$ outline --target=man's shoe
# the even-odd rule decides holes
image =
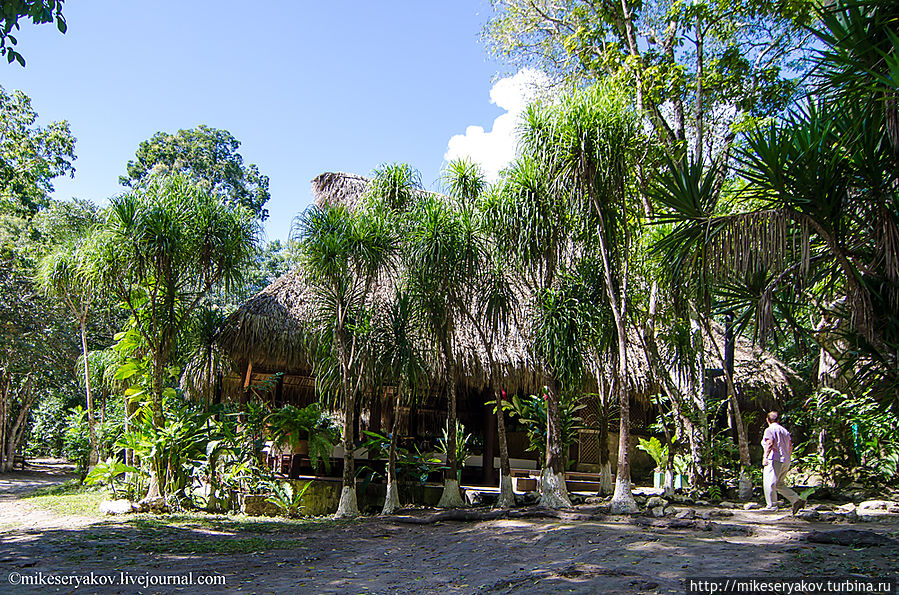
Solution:
[[[792,513],[794,517],[801,509],[805,507],[806,503],[806,500],[800,498],[793,503],[792,508]]]
[[[771,505],[773,506],[768,506],[762,509],[762,511],[772,512],[778,510],[778,507],[775,505]]]

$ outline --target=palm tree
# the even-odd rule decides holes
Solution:
[[[483,261],[473,269],[477,276],[466,280],[468,298],[461,303],[465,320],[471,324],[487,355],[488,387],[493,394],[500,454],[500,496],[497,505],[502,508],[514,506],[515,502],[502,402],[504,394],[494,351],[497,342],[506,337],[519,307],[518,298],[512,286],[511,271],[497,245],[498,239],[490,228],[486,214],[490,207],[490,194],[493,190],[488,188],[481,170],[473,161],[466,158],[450,161],[443,175],[448,195],[470,207],[477,207],[475,221],[478,229],[471,239],[479,244],[475,252],[480,254]],[[492,457],[492,453],[485,452],[484,457]]]
[[[454,339],[470,298],[466,289],[483,259],[477,237],[477,226],[473,210],[465,204],[450,204],[445,200],[432,195],[425,195],[415,206],[411,213],[411,222],[407,230],[404,267],[410,289],[429,335],[433,337],[438,352],[441,381],[447,396],[448,444],[456,444],[456,389],[458,378],[454,345]],[[443,494],[438,505],[442,507],[461,507],[464,503],[459,489],[458,472],[460,462],[456,460],[455,448],[448,448]]]
[[[375,366],[380,374],[386,377],[393,385],[394,404],[389,437],[386,498],[381,515],[392,514],[400,505],[396,469],[396,453],[398,438],[398,429],[397,424],[400,407],[409,401],[409,391],[422,383],[427,374],[427,357],[422,351],[421,325],[409,292],[401,288],[396,291],[393,299],[374,329]]]
[[[79,237],[56,245],[38,263],[36,281],[45,293],[62,299],[69,311],[75,318],[79,326],[82,355],[81,359],[88,420],[90,447],[91,451],[89,459],[91,464],[97,463],[98,449],[95,422],[95,412],[88,359],[87,328],[88,321],[99,292],[94,280],[89,273],[89,267],[85,259],[88,255],[85,246],[86,237]]]
[[[520,201],[523,209],[517,248],[524,260],[534,266],[530,276],[544,292],[552,289],[554,276],[569,261],[574,239],[589,240],[600,264],[602,288],[613,321],[617,339],[617,386],[621,417],[618,466],[612,510],[616,512],[632,512],[637,509],[631,491],[629,460],[629,414],[627,306],[629,268],[634,231],[631,227],[640,214],[632,187],[635,151],[638,133],[635,115],[627,109],[623,98],[607,87],[595,86],[588,89],[566,93],[555,103],[536,102],[525,111],[520,138],[521,159],[508,171],[507,182],[514,195],[541,199]]]
[[[151,358],[150,403],[153,424],[157,428],[164,428],[163,394],[172,357],[197,308],[216,287],[228,291],[239,285],[255,250],[256,226],[251,215],[242,208],[226,205],[221,198],[208,193],[181,175],[155,177],[144,187],[111,199],[105,226],[91,238],[90,251],[91,276],[127,308]],[[157,470],[148,495],[166,495],[165,475]]]
[[[355,452],[354,427],[356,400],[364,374],[361,366],[364,359],[366,335],[363,330],[377,285],[378,277],[394,257],[395,237],[385,214],[362,206],[353,212],[343,204],[310,207],[298,220],[295,232],[301,251],[300,260],[315,298],[317,318],[313,323],[326,351],[333,356],[338,382],[338,399],[343,405],[343,423],[342,444],[344,448],[343,484],[336,517],[353,517],[359,514],[356,497],[354,456]]]

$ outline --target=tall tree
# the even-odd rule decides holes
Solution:
[[[615,493],[612,500],[612,509],[617,512],[628,512],[637,509],[631,491],[629,460],[629,405],[630,391],[628,385],[628,283],[635,225],[642,215],[642,206],[635,191],[635,159],[639,136],[634,114],[629,110],[620,93],[610,86],[595,86],[563,94],[555,103],[537,102],[526,110],[521,135],[522,151],[533,160],[532,164],[546,179],[543,193],[563,203],[565,211],[590,223],[584,227],[584,238],[589,240],[600,264],[602,286],[615,328],[617,343],[617,382],[620,412],[620,439]],[[559,269],[564,245],[555,244],[553,259],[547,259],[541,268],[548,273]],[[553,244],[544,244],[539,250],[546,251]],[[551,288],[551,283],[543,283],[544,290]]]
[[[844,371],[853,370],[853,380],[874,393],[882,403],[895,406],[899,382],[897,357],[899,342],[899,284],[899,220],[895,187],[899,174],[892,136],[897,88],[892,73],[899,72],[899,42],[894,34],[899,15],[893,2],[839,2],[820,10],[824,28],[817,33],[824,45],[817,74],[817,96],[776,123],[750,130],[739,156],[744,183],[739,208],[730,209],[702,184],[677,185],[679,179],[701,179],[699,163],[672,163],[657,199],[667,210],[663,218],[674,226],[660,245],[668,261],[685,268],[697,254],[707,254],[709,278],[722,284],[732,298],[736,287],[750,307],[762,341],[774,327],[776,313],[785,317],[786,324],[804,333],[794,314],[797,304],[812,303],[817,307],[816,320],[838,321],[830,333],[818,333],[819,348],[830,352],[835,344],[823,337],[834,332],[841,334],[849,351],[831,354]]]
[[[681,155],[688,150],[705,157],[706,162],[724,164],[738,132],[750,122],[779,113],[790,101],[805,68],[800,60],[808,54],[808,31],[802,27],[811,20],[811,3],[773,3],[762,0],[705,0],[687,3],[659,0],[648,2],[597,2],[590,0],[496,0],[496,14],[486,29],[488,44],[495,54],[523,65],[536,65],[555,75],[597,80],[611,76],[634,90],[637,108],[672,155]]]
[[[183,174],[155,176],[139,188],[111,200],[105,225],[92,239],[94,275],[128,309],[151,356],[151,408],[154,426],[164,428],[163,399],[175,349],[196,310],[215,287],[230,289],[240,284],[255,249],[256,225],[247,210],[226,204],[222,198],[195,184]],[[150,488],[165,496],[164,470],[157,470],[156,480]]]
[[[471,325],[486,354],[487,364],[488,387],[493,396],[500,454],[500,495],[497,505],[501,507],[512,507],[515,503],[505,424],[503,402],[503,384],[495,354],[497,343],[507,339],[520,306],[518,297],[513,287],[513,272],[504,259],[498,244],[501,240],[490,227],[490,220],[487,214],[490,208],[490,194],[496,190],[487,187],[482,170],[470,159],[456,159],[448,164],[443,176],[448,195],[464,204],[474,208],[477,229],[471,240],[478,243],[476,251],[482,261],[470,269],[476,275],[466,280],[466,297],[460,303],[465,322]],[[492,453],[485,453],[484,457],[492,457]]]
[[[201,125],[194,129],[182,129],[174,134],[159,132],[140,144],[134,159],[127,163],[127,175],[119,178],[120,183],[127,187],[138,188],[149,180],[151,173],[182,173],[209,192],[221,196],[227,204],[244,206],[262,221],[269,216],[264,206],[270,198],[268,177],[260,173],[256,165],[244,165],[242,156],[238,151],[241,143],[227,131]]]
[[[36,125],[38,116],[32,107],[30,98],[20,91],[8,92],[0,86],[0,213],[12,213],[30,218],[49,204],[49,194],[53,191],[52,178],[64,175],[75,175],[72,163],[75,159],[74,148],[75,140],[66,121],[54,122],[45,127]]]
[[[355,486],[355,429],[356,400],[364,374],[362,367],[366,350],[365,327],[379,276],[394,258],[395,238],[388,218],[378,211],[361,208],[351,211],[345,204],[311,206],[298,220],[295,234],[301,253],[301,262],[316,302],[317,318],[313,323],[325,349],[331,353],[337,368],[339,401],[343,403],[343,425],[342,444],[344,448],[343,484],[336,517],[353,517],[359,515]]]
[[[36,280],[41,289],[49,295],[61,299],[78,324],[82,354],[81,358],[91,449],[90,462],[95,462],[98,455],[95,422],[95,414],[88,357],[88,324],[91,315],[102,300],[96,280],[91,274],[92,265],[89,261],[92,255],[87,244],[91,235],[95,232],[100,223],[96,209],[82,205],[80,216],[68,217],[72,222],[67,229],[56,225],[57,231],[51,239],[53,244],[49,252],[38,261]],[[54,211],[62,210],[66,207],[55,205]]]
[[[404,250],[404,266],[410,288],[429,334],[434,338],[440,360],[440,379],[446,393],[447,403],[447,445],[455,445],[457,437],[457,397],[458,369],[454,344],[469,296],[466,289],[482,261],[482,256],[476,236],[477,226],[472,208],[464,203],[454,204],[434,195],[426,195],[419,200],[411,212],[413,222],[408,228]],[[459,465],[465,462],[456,461],[455,447],[447,449],[447,468],[444,479],[444,490],[438,505],[442,507],[459,507],[464,504],[459,487]]]

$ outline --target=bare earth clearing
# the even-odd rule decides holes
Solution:
[[[28,491],[70,479],[55,465],[0,477],[0,593],[58,592],[151,593],[161,592],[336,593],[684,593],[687,577],[804,577],[846,576],[895,577],[899,568],[899,548],[895,545],[862,548],[806,542],[809,531],[853,528],[899,539],[898,515],[884,515],[873,522],[853,524],[808,522],[791,518],[787,513],[734,510],[733,516],[717,518],[683,529],[671,528],[672,520],[595,515],[595,509],[586,506],[554,518],[518,518],[475,522],[445,521],[426,525],[410,524],[387,518],[366,518],[355,522],[303,521],[196,515],[104,517],[61,514],[21,496]],[[119,578],[121,571],[135,577],[166,575],[224,575],[226,586],[155,586],[59,587],[10,585],[9,575],[85,575],[91,573]],[[409,513],[423,518],[434,511]]]

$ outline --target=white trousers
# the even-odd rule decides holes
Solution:
[[[777,504],[778,493],[782,495],[789,500],[791,504],[799,500],[799,496],[795,491],[783,484],[783,480],[786,476],[790,467],[790,462],[771,461],[763,470],[764,488],[764,494],[768,508]]]

